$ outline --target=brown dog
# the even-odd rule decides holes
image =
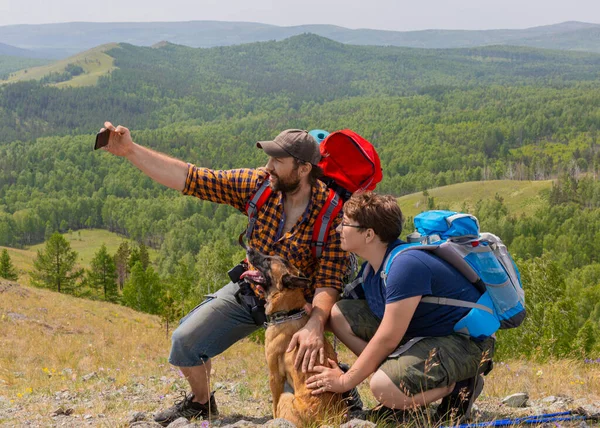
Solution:
[[[270,388],[273,396],[273,417],[286,419],[300,426],[318,421],[323,422],[343,413],[347,407],[340,394],[328,392],[317,395],[311,395],[311,389],[307,388],[306,379],[310,376],[296,369],[294,364],[297,353],[297,349],[292,352],[285,352],[293,335],[307,323],[309,316],[301,313],[306,303],[303,290],[310,285],[310,280],[299,276],[300,272],[288,262],[278,256],[266,256],[250,248],[247,252],[248,260],[257,270],[246,272],[242,277],[264,289],[266,297],[266,313],[271,319],[267,326],[265,337],[265,350],[269,371]],[[330,343],[325,341],[326,358],[338,361]],[[293,393],[283,391],[286,380],[293,389]]]

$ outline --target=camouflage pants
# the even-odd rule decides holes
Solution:
[[[413,344],[407,349],[399,349],[409,340],[404,340],[399,344],[399,348],[391,354],[379,367],[401,391],[410,396],[432,389],[448,386],[456,382],[473,377],[491,367],[491,361],[494,351],[494,338],[489,338],[482,341],[476,341],[465,335],[459,334],[453,334],[448,336],[438,337],[426,337]],[[367,342],[373,337],[381,321],[369,310],[366,300],[340,300],[336,305],[346,319],[355,335]]]

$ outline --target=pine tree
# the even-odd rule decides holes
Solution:
[[[133,247],[129,259],[129,266],[131,270],[135,264],[139,262],[144,270],[148,269],[150,263],[148,250],[146,246],[141,242],[137,247]]]
[[[141,262],[137,262],[133,267],[131,271],[131,276],[124,286],[122,300],[123,304],[137,310],[153,314],[160,314],[161,310],[161,303],[163,300],[163,291],[159,277],[152,267],[145,270],[143,268]]]
[[[113,259],[109,254],[105,245],[103,244],[91,262],[91,270],[87,270],[87,277],[89,285],[96,290],[102,290],[104,295],[104,300],[115,302],[118,298],[117,285],[117,275],[115,263]]]
[[[37,257],[34,261],[34,270],[31,274],[34,285],[48,288],[60,292],[73,293],[77,285],[78,281],[82,276],[84,271],[83,269],[76,269],[76,262],[78,257],[78,253],[72,249],[68,241],[59,233],[55,231],[46,244],[44,250],[38,250]]]
[[[139,246],[139,256],[143,269],[147,270],[150,265],[150,260],[147,246],[142,243]]]
[[[4,248],[0,256],[0,277],[3,278],[14,281],[18,280],[18,275],[16,270],[13,265],[7,250]]]
[[[116,268],[118,285],[120,290],[123,290],[124,283],[128,279],[130,271],[129,260],[131,253],[131,249],[127,241],[123,241],[120,245],[114,257]]]

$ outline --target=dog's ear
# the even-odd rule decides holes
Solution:
[[[311,283],[311,279],[304,277],[296,276],[289,274],[285,274],[282,278],[282,284],[284,288],[294,289],[295,288],[306,288],[310,287]]]

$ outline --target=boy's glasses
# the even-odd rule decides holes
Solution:
[[[359,228],[363,228],[363,226],[359,225],[348,224],[343,222],[341,224],[342,227],[350,227]]]

